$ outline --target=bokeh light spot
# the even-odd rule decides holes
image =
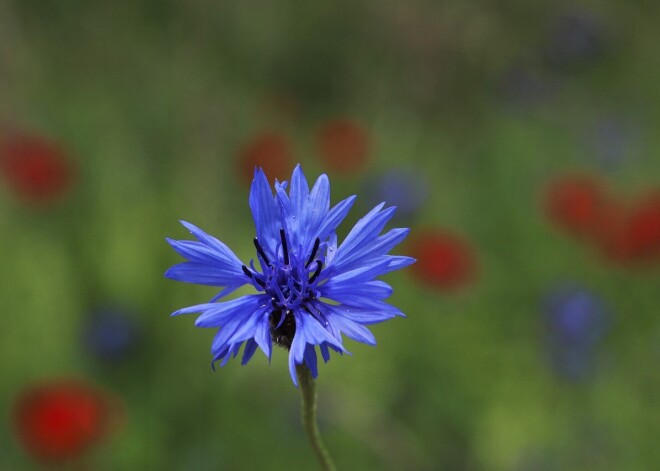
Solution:
[[[337,119],[326,123],[319,129],[316,138],[317,151],[324,165],[329,171],[344,174],[363,170],[367,164],[371,147],[370,137],[364,127],[355,121],[347,119]]]
[[[64,462],[78,458],[93,445],[102,439],[111,428],[110,424],[115,422],[121,411],[116,402],[94,387],[82,381],[64,379],[50,381],[31,386],[22,391],[15,405],[14,414],[16,433],[25,450],[34,458],[43,462]]]
[[[290,175],[294,165],[293,156],[293,146],[288,137],[281,133],[273,131],[262,131],[252,136],[239,150],[238,155],[238,162],[240,175],[243,182],[249,185],[252,181],[255,167],[261,167],[272,179],[276,178],[281,181],[285,179]]]
[[[39,205],[45,205],[60,199],[67,193],[73,183],[74,171],[72,164],[63,148],[58,144],[39,136],[27,134],[13,134],[0,138],[0,167],[10,186],[21,199],[28,203]]]
[[[463,239],[451,233],[438,230],[417,233],[410,242],[410,254],[418,260],[411,268],[410,272],[425,285],[442,290],[451,291],[464,287],[474,281],[476,274],[476,260],[472,247]]]

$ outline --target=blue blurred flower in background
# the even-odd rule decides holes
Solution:
[[[545,315],[548,332],[547,343],[553,365],[558,373],[568,379],[577,380],[586,377],[593,366],[595,351],[608,327],[608,310],[602,298],[577,284],[567,283],[554,288],[543,300],[543,310]]]
[[[104,361],[115,361],[123,359],[135,349],[139,335],[139,329],[131,315],[122,309],[114,306],[106,306],[93,311],[84,323],[83,334],[83,341],[85,349],[91,353],[97,358]]]
[[[551,67],[564,70],[582,68],[601,58],[606,51],[609,40],[609,35],[604,23],[594,12],[588,11],[576,10],[574,11],[567,11],[557,16],[550,26],[545,46],[543,52],[546,60]]]
[[[598,165],[605,170],[610,171],[619,170],[629,154],[635,151],[639,141],[640,130],[631,123],[619,117],[612,115],[600,116],[594,123],[587,127],[584,138],[586,146],[587,155],[591,156]]]
[[[428,192],[428,186],[423,174],[410,169],[400,168],[394,168],[387,171],[367,180],[364,189],[367,202],[370,206],[385,201],[397,207],[396,219],[408,219],[413,217],[418,211],[427,198]]]
[[[190,223],[181,222],[199,241],[166,240],[187,261],[171,267],[164,276],[179,281],[225,288],[209,303],[196,305],[176,311],[173,315],[202,312],[195,324],[199,327],[220,328],[212,344],[213,362],[223,360],[222,365],[237,354],[245,342],[242,363],[246,364],[259,346],[270,359],[273,342],[289,350],[289,367],[293,383],[297,384],[296,365],[305,364],[317,377],[317,345],[325,362],[329,361],[329,351],[346,352],[341,339],[343,334],[357,341],[373,345],[376,340],[365,326],[403,315],[398,309],[383,301],[393,292],[390,286],[376,277],[411,264],[415,260],[409,257],[388,255],[389,251],[407,236],[409,229],[395,228],[382,235],[381,231],[394,214],[395,207],[383,209],[384,203],[378,205],[357,223],[338,247],[335,230],[347,215],[356,197],[349,197],[330,209],[330,190],[328,177],[321,174],[311,190],[301,169],[298,165],[294,170],[287,195],[287,182],[275,182],[275,196],[264,173],[256,168],[249,198],[256,231],[254,242],[259,268],[252,259],[248,265],[242,263],[229,247]],[[223,302],[216,301],[247,283],[259,292]]]
[[[498,82],[498,95],[503,101],[506,106],[512,111],[526,111],[544,104],[552,97],[556,90],[554,85],[551,80],[533,67],[522,62],[516,62],[504,70]]]

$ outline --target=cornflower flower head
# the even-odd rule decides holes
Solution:
[[[346,352],[341,335],[375,346],[375,337],[365,326],[405,314],[384,301],[392,292],[392,288],[376,277],[412,264],[413,258],[387,254],[391,249],[405,238],[410,229],[396,228],[380,234],[396,209],[379,204],[358,221],[339,246],[335,230],[347,215],[355,200],[353,195],[331,208],[329,179],[321,174],[311,189],[299,165],[293,172],[290,183],[275,181],[274,194],[262,169],[255,169],[249,200],[256,232],[254,240],[255,258],[246,265],[223,243],[188,222],[180,221],[198,241],[166,240],[186,261],[170,268],[164,275],[174,280],[224,288],[210,302],[180,309],[172,314],[202,313],[195,322],[197,327],[219,328],[212,344],[213,363],[222,359],[221,367],[244,346],[242,364],[246,364],[259,347],[270,360],[273,342],[289,350],[289,369],[293,382],[297,385],[296,365],[305,365],[317,377],[317,346],[324,361],[329,361],[331,349],[340,354]],[[222,302],[216,302],[244,285],[252,285],[257,292]]]

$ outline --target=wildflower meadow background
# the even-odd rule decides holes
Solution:
[[[263,168],[270,179],[287,180],[298,162],[311,182],[324,172],[330,177],[333,204],[356,193],[356,204],[339,231],[340,240],[357,219],[382,200],[399,208],[389,227],[411,227],[409,238],[392,252],[417,258],[415,265],[383,277],[395,290],[389,301],[408,315],[371,327],[379,344],[374,347],[346,340],[350,353],[318,366],[319,417],[322,434],[340,469],[545,471],[654,469],[660,461],[660,93],[659,6],[637,2],[485,2],[464,0],[391,2],[280,2],[0,0],[0,295],[2,314],[0,333],[0,469],[50,469],[121,470],[313,469],[313,459],[300,426],[299,395],[288,373],[286,350],[275,349],[271,365],[259,351],[245,368],[236,359],[213,373],[209,348],[214,331],[195,328],[191,318],[169,317],[170,312],[211,299],[217,289],[168,281],[162,273],[180,260],[164,240],[190,238],[178,220],[190,221],[229,245],[244,262],[255,257],[248,193],[255,165]]]

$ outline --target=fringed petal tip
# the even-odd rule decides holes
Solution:
[[[182,219],[181,219],[177,221],[192,233],[194,228],[195,230],[196,228],[197,227],[193,225],[193,224],[186,221]]]
[[[192,307],[185,307],[187,308],[182,308],[175,311],[170,314],[170,316],[179,316],[179,315],[195,313],[201,312],[201,310],[191,310]]]

